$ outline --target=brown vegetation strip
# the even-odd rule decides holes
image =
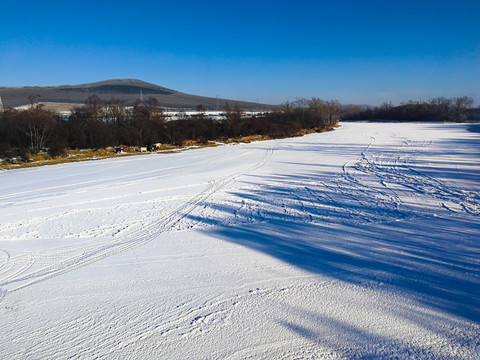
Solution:
[[[116,152],[112,146],[108,148],[95,150],[90,149],[78,150],[67,150],[65,155],[52,157],[46,153],[39,153],[31,156],[28,161],[15,160],[11,162],[4,161],[0,163],[0,170],[7,170],[36,167],[40,166],[85,161],[100,160],[110,158],[151,154],[152,152],[145,153],[139,151],[133,147],[128,147],[120,152]],[[253,135],[249,136],[234,138],[230,138],[223,141],[213,141],[203,142],[195,140],[187,140],[183,142],[182,146],[178,146],[166,144],[162,144],[154,153],[171,153],[194,149],[219,146],[224,144],[241,143],[250,143],[256,141],[272,140],[271,136],[261,135]],[[338,126],[333,126],[328,129],[304,129],[298,132],[295,136],[302,136],[307,134],[334,130]]]

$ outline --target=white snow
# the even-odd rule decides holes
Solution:
[[[480,134],[467,131],[468,124],[343,123],[337,131],[296,138],[208,148],[167,155],[156,154],[0,172],[0,359],[391,359],[480,359]]]

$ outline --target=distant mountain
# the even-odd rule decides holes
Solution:
[[[0,88],[0,96],[3,102],[4,107],[15,107],[30,104],[29,97],[34,96],[38,98],[38,102],[59,103],[84,104],[86,99],[90,96],[95,94],[101,98],[107,100],[113,97],[120,99],[128,106],[133,104],[142,97],[144,101],[151,97],[157,99],[162,107],[169,108],[183,108],[194,109],[201,103],[205,109],[223,109],[227,102],[232,106],[238,105],[241,109],[270,109],[276,106],[249,102],[200,96],[183,93],[136,79],[112,79],[98,82],[75,85],[47,86],[1,87]]]

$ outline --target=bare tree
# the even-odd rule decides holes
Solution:
[[[452,101],[452,105],[453,109],[452,111],[454,120],[465,120],[467,116],[469,110],[472,108],[473,104],[473,100],[471,97],[463,96],[464,97],[454,98]]]
[[[30,153],[35,154],[44,149],[50,139],[50,131],[56,122],[50,113],[46,111],[41,107],[36,107],[36,108],[29,110],[22,114],[25,124],[23,127],[27,140]]]
[[[281,109],[284,113],[288,113],[292,111],[294,108],[293,104],[289,101],[288,100],[283,103],[282,103],[280,107]]]

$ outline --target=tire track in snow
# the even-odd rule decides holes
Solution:
[[[431,201],[437,202],[439,206],[453,213],[467,213],[470,215],[479,215],[480,194],[472,191],[466,191],[450,185],[437,178],[423,172],[419,172],[411,162],[412,158],[421,152],[432,144],[431,142],[421,141],[404,140],[394,153],[399,155],[395,156],[387,152],[375,152],[377,153],[364,152],[361,159],[355,164],[354,168],[362,173],[376,177],[385,190],[390,192],[393,196],[392,201],[400,206],[406,206],[397,193],[403,190],[407,190],[410,197],[416,197],[420,196],[425,197]],[[420,209],[414,209],[417,213],[423,211]]]
[[[9,193],[4,195],[0,195],[0,200],[2,201],[21,196],[40,193],[40,197],[44,197],[43,193],[50,191],[64,191],[72,188],[77,189],[80,185],[82,190],[78,191],[90,191],[97,187],[104,188],[106,183],[116,182],[119,180],[131,180],[123,182],[127,184],[133,183],[147,179],[155,179],[163,175],[159,174],[159,170],[148,170],[150,171],[138,172],[133,175],[131,174],[119,176],[115,176],[98,179],[82,181],[78,181],[62,185],[49,186],[25,191],[21,191],[13,193]],[[163,171],[174,169],[174,166],[160,169]]]
[[[0,259],[1,263],[0,264],[0,271],[2,271],[2,268],[5,267],[6,264],[8,264],[10,257],[10,255],[8,251],[1,249],[0,248],[0,252],[5,254],[1,257],[3,257],[3,259]]]
[[[234,182],[238,177],[252,172],[264,166],[273,155],[275,143],[266,150],[262,159],[250,167],[211,182],[206,188],[171,212],[159,221],[155,221],[145,224],[139,229],[131,231],[127,229],[125,234],[116,237],[99,245],[86,248],[74,248],[73,251],[81,253],[69,256],[64,260],[31,272],[27,271],[38,262],[29,254],[28,256],[22,255],[18,257],[8,257],[9,268],[0,274],[0,288],[5,293],[14,292],[48,279],[74,270],[113,255],[124,252],[147,243],[157,238],[160,234],[172,231],[193,211],[213,195],[229,184]],[[62,257],[66,255],[61,252],[50,252],[49,256]]]
[[[354,224],[374,223],[396,221],[417,216],[426,211],[433,211],[417,207],[413,208],[408,199],[422,197],[422,202],[417,199],[411,203],[423,204],[427,201],[437,203],[437,210],[445,209],[451,212],[467,213],[471,215],[479,215],[480,195],[475,192],[460,190],[443,182],[439,179],[424,173],[420,173],[412,163],[412,159],[430,146],[432,142],[405,140],[393,151],[376,150],[374,146],[375,137],[372,137],[372,141],[365,147],[360,156],[353,164],[345,163],[342,168],[342,176],[334,181],[334,186],[327,184],[323,185],[336,196],[330,196],[329,200],[336,206],[349,215],[348,221]],[[345,206],[346,203],[355,206]]]
[[[279,183],[278,187],[290,193],[285,198],[286,203],[280,205],[276,198],[265,199],[269,204],[273,202],[279,207],[278,213],[297,209],[304,212],[304,218],[294,212],[290,214],[298,221],[323,222],[337,222],[348,225],[394,222],[420,216],[426,212],[430,214],[445,210],[475,215],[479,214],[480,193],[462,190],[450,185],[435,177],[419,172],[413,162],[418,156],[422,156],[433,143],[425,141],[416,141],[403,138],[397,147],[384,149],[376,144],[376,133],[360,152],[360,156],[354,161],[344,163],[338,176],[331,177],[320,176],[302,180],[298,183],[283,184]],[[416,205],[425,203],[429,206],[422,207]]]

